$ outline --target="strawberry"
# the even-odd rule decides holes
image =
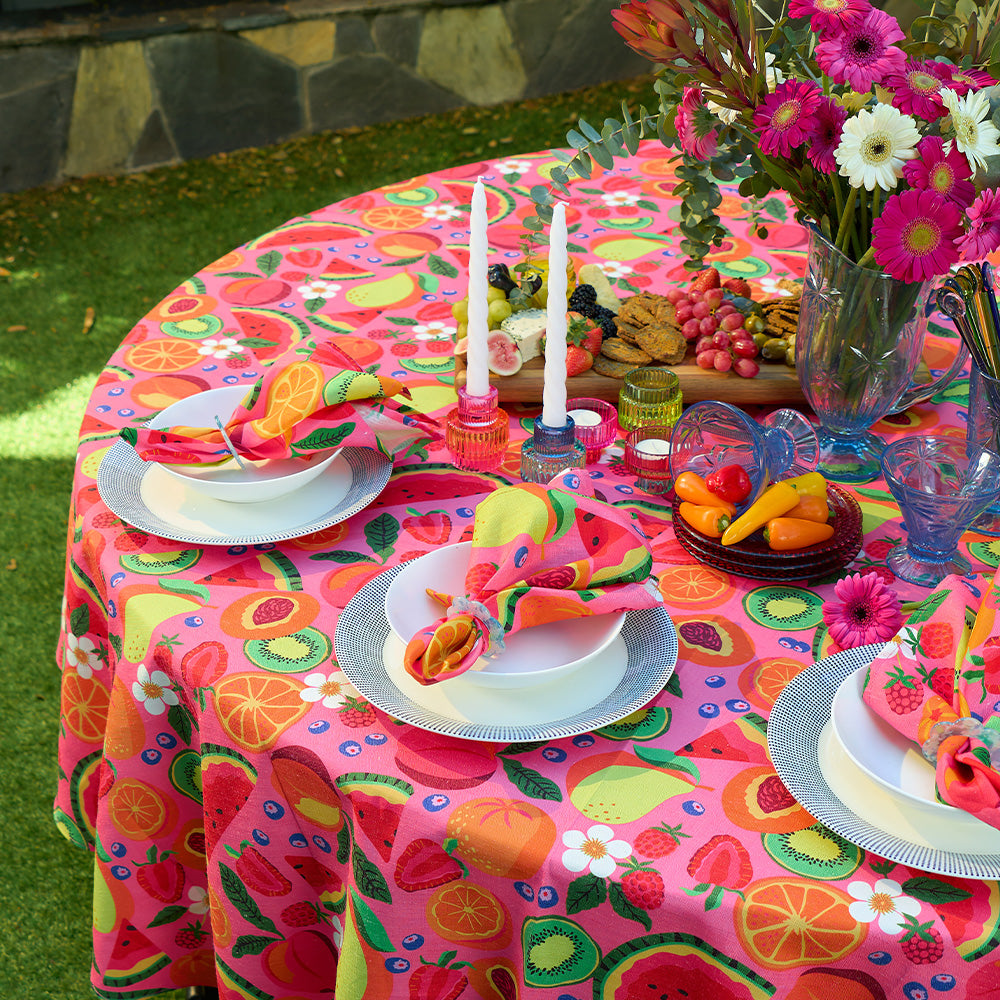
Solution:
[[[148,895],[163,903],[175,903],[182,895],[185,883],[185,871],[177,860],[167,857],[171,852],[164,852],[158,860],[137,865],[136,881]]]
[[[955,647],[955,634],[952,624],[948,622],[928,622],[922,627],[918,642],[920,651],[927,657],[938,659],[948,657]]]
[[[176,933],[174,940],[176,945],[181,948],[190,949],[197,948],[208,936],[208,932],[202,928],[202,923],[200,919],[188,924]]]
[[[922,693],[918,688],[914,678],[903,673],[902,668],[896,667],[890,675],[890,680],[885,686],[886,699],[890,708],[895,714],[904,715],[914,711],[919,707],[922,701]]]
[[[600,326],[586,319],[574,316],[570,321],[567,335],[570,343],[582,347],[594,356],[600,354],[603,341],[603,331]]]
[[[695,290],[703,292],[713,288],[717,288],[721,287],[721,278],[717,268],[711,267],[701,271],[690,282],[690,290]]]
[[[340,893],[344,886],[341,877],[308,855],[287,855],[284,860],[314,889],[321,893]]]
[[[722,287],[737,296],[748,298],[752,298],[752,290],[750,285],[744,279],[738,278],[726,278],[722,283]]]
[[[422,514],[412,508],[406,508],[411,516],[404,518],[402,522],[403,529],[421,541],[433,546],[445,544],[449,540],[452,524],[449,514],[444,511],[432,511]]]
[[[658,909],[664,901],[665,888],[662,876],[647,863],[639,862],[633,857],[628,863],[629,867],[621,882],[621,889],[628,900],[633,906],[645,910]]]
[[[349,728],[362,728],[372,725],[377,721],[373,706],[367,701],[347,696],[343,707],[339,711],[340,721]]]
[[[570,343],[567,347],[566,361],[567,373],[567,377],[572,377],[580,374],[592,368],[594,360],[593,355],[587,349]]]
[[[933,925],[933,920],[918,924],[916,917],[906,914],[903,926],[906,932],[899,940],[903,953],[909,961],[917,965],[934,964],[944,956],[944,944],[940,933]]]
[[[674,827],[664,823],[641,832],[636,838],[634,848],[636,852],[650,858],[662,858],[672,853],[680,841],[680,837],[689,837],[690,835],[681,831],[681,823]]]
[[[397,885],[406,892],[413,892],[437,887],[462,877],[463,869],[460,863],[452,857],[438,844],[428,838],[418,838],[410,843],[399,856],[395,868],[394,879]]]

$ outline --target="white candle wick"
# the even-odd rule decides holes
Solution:
[[[488,347],[489,324],[488,317],[488,279],[487,214],[485,190],[480,177],[475,184],[471,203],[469,257],[468,305],[467,335],[468,339],[466,392],[473,396],[486,396],[489,392]]]
[[[551,428],[560,428],[566,426],[567,330],[567,234],[564,202],[558,202],[554,206],[549,238],[546,340],[543,391],[542,423]]]

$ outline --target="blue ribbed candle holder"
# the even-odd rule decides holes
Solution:
[[[521,477],[524,482],[546,483],[559,473],[570,468],[586,468],[586,449],[576,438],[574,421],[568,417],[565,426],[555,428],[545,425],[540,415],[534,422],[532,439],[523,443],[521,454]]]

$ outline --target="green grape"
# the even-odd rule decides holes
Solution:
[[[456,342],[467,336],[467,322],[461,322],[457,325],[455,338]]]
[[[493,304],[491,303],[507,300],[506,292],[502,289],[490,285],[487,289],[487,302]]]
[[[467,323],[468,319],[468,297],[455,301],[452,305],[451,309],[453,318],[460,324]]]
[[[490,301],[488,309],[488,318],[490,329],[496,329],[500,326],[501,322],[512,314],[513,309],[508,300],[506,299]]]

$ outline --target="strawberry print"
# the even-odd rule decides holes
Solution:
[[[633,906],[645,910],[653,910],[659,908],[664,901],[665,886],[661,875],[648,864],[633,858],[628,863],[629,867],[621,882],[621,889],[628,900]]]
[[[407,845],[397,860],[394,875],[394,879],[397,885],[406,892],[412,892],[434,888],[462,877],[463,873],[462,865],[450,855],[438,844],[427,838],[418,838]]]
[[[468,975],[463,971],[463,967],[471,965],[467,962],[451,962],[456,952],[447,952],[442,955],[437,964],[423,964],[413,971],[408,982],[410,1000],[455,1000],[463,994],[469,983]]]
[[[431,511],[421,515],[416,509],[408,508],[409,516],[403,519],[402,528],[422,542],[431,545],[441,545],[447,543],[450,536],[452,524],[450,516],[444,511]]]
[[[176,859],[168,856],[171,852],[163,852],[159,859],[155,861],[155,847],[150,849],[154,857],[151,862],[138,865],[136,875],[137,882],[149,896],[163,903],[176,903],[181,897],[185,883],[185,870]]]
[[[886,701],[892,711],[900,716],[914,711],[921,706],[922,695],[914,678],[903,673],[902,668],[896,667],[889,675],[889,681],[885,686]]]
[[[642,831],[636,838],[634,844],[634,850],[645,857],[657,859],[667,856],[672,853],[680,842],[680,837],[689,837],[689,834],[682,832],[680,823],[675,827],[664,823]]]

